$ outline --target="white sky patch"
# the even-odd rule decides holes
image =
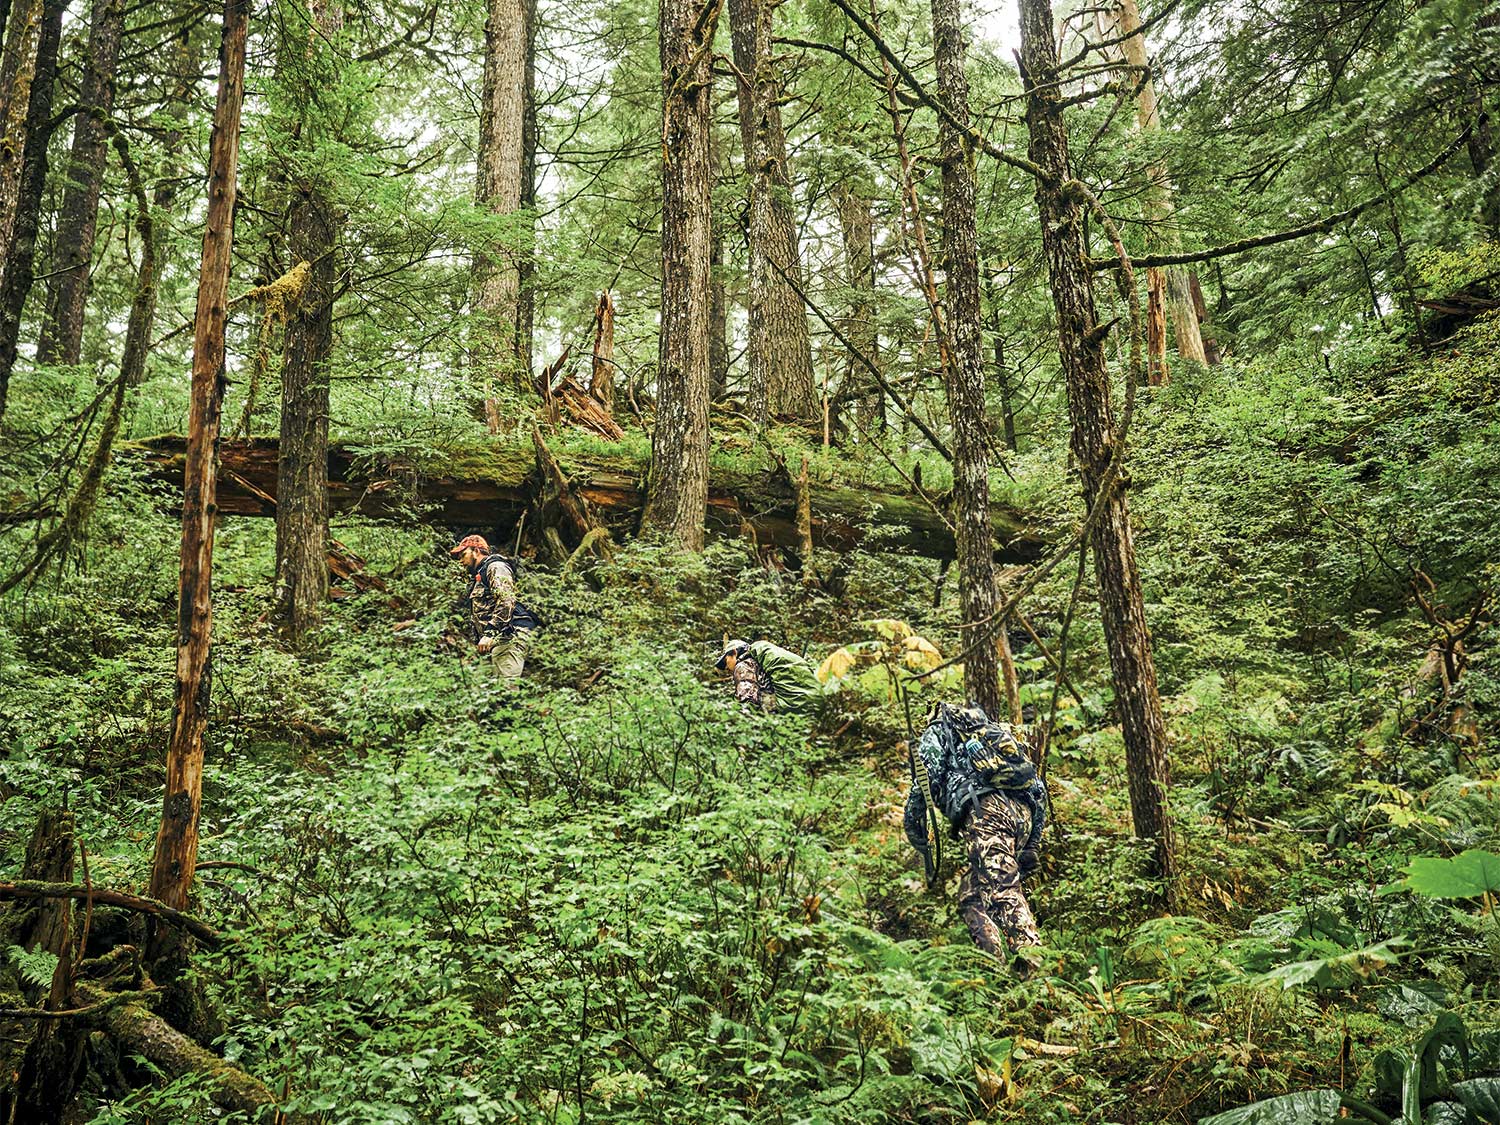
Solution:
[[[974,6],[974,35],[989,44],[1000,57],[1008,59],[1020,49],[1019,8],[1015,0],[979,0]]]

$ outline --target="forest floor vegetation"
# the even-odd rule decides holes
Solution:
[[[1025,636],[1015,635],[1026,703],[1055,718],[1046,762],[1055,811],[1042,871],[1028,891],[1043,934],[1042,966],[1026,980],[972,948],[948,888],[930,896],[900,826],[910,717],[958,687],[941,676],[897,693],[883,665],[849,679],[818,726],[742,713],[710,667],[724,632],[761,634],[818,660],[889,618],[956,652],[955,591],[934,562],[863,549],[842,561],[835,588],[810,591],[730,539],[685,557],[633,543],[585,571],[528,574],[522,596],[547,622],[517,687],[495,681],[459,632],[446,532],[349,520],[334,531],[388,587],[335,601],[305,652],[286,651],[268,626],[270,522],[226,518],[217,539],[214,673],[196,912],[234,939],[193,962],[224,1023],[215,1048],[317,1122],[1188,1122],[1274,1095],[1334,1088],[1399,1118],[1404,1093],[1389,1061],[1458,1021],[1468,1053],[1433,1048],[1427,1120],[1463,1121],[1452,1087],[1500,1072],[1500,891],[1442,892],[1415,865],[1500,848],[1494,719],[1500,699],[1500,647],[1484,628],[1471,635],[1456,684],[1425,674],[1434,642],[1500,580],[1500,321],[1487,320],[1427,361],[1370,343],[1326,356],[1294,347],[1244,366],[1183,374],[1139,408],[1133,470],[1141,559],[1171,733],[1181,873],[1164,908],[1131,822],[1102,638],[1090,612],[1077,613],[1066,646],[1075,702]],[[176,527],[123,463],[76,564],[0,602],[0,869],[13,873],[41,809],[70,807],[97,886],[144,887],[161,803],[161,753],[170,716]],[[206,1087],[192,1078],[160,1081],[126,1058],[117,1085],[93,1089],[75,1119],[100,1125],[208,1119]],[[1055,446],[1019,458],[1015,496],[1043,499],[1058,523],[1072,498]],[[1044,637],[1056,642],[1075,578],[1063,565],[1026,607]],[[0,977],[0,1008],[28,1003],[39,967],[12,949]],[[0,543],[6,570],[27,545],[13,530]]]

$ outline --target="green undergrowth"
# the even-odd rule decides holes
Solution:
[[[1497,556],[1494,325],[1482,323],[1444,353],[1418,363],[1370,344],[1312,365],[1299,355],[1180,379],[1140,407],[1132,500],[1171,741],[1180,873],[1165,905],[1130,826],[1124,762],[1087,567],[1069,647],[1069,675],[1047,761],[1056,815],[1042,872],[1030,890],[1046,945],[1029,979],[972,949],[949,886],[929,895],[900,830],[908,723],[940,689],[916,689],[909,707],[875,676],[838,695],[814,727],[742,714],[709,665],[724,634],[771,637],[816,659],[869,633],[869,618],[897,618],[952,653],[957,594],[932,561],[868,553],[817,559],[831,591],[810,593],[730,540],[688,559],[632,543],[588,573],[527,575],[523,593],[548,622],[518,688],[499,686],[470,652],[451,605],[459,590],[439,532],[347,521],[335,529],[389,588],[336,602],[305,653],[286,652],[267,629],[272,551],[267,521],[225,519],[218,534],[215,675],[205,782],[198,912],[237,940],[195,963],[226,1016],[219,1049],[319,1122],[1187,1122],[1287,1092],[1336,1089],[1400,1116],[1383,1064],[1450,1017],[1466,1028],[1469,1061],[1443,1055],[1441,1082],[1487,1073],[1500,1023],[1500,921],[1483,893],[1437,896],[1412,861],[1497,851],[1494,646],[1485,628],[1473,633],[1456,693],[1444,704],[1418,672],[1435,633],[1411,595],[1416,569],[1443,614],[1467,613]],[[98,886],[144,887],[160,804],[161,754],[169,724],[176,533],[123,470],[75,565],[0,602],[0,868],[14,872],[37,810],[68,802]],[[182,1082],[143,1088],[89,1108],[98,1123],[210,1120],[202,1087]],[[1076,571],[1066,564],[1027,603],[1029,619],[1054,648]],[[1040,451],[1020,458],[1018,494],[1044,495],[1064,523],[1067,491]],[[1041,652],[1016,632],[1025,700],[1048,715],[1056,684]]]

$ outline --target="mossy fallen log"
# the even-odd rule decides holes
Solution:
[[[419,518],[460,531],[480,531],[503,543],[512,536],[523,513],[536,508],[541,480],[532,449],[506,446],[477,463],[470,458],[450,474],[422,470],[400,459],[370,460],[341,447],[330,448],[328,472],[331,509],[337,513],[357,512],[375,518]],[[839,487],[812,481],[810,495],[813,537],[817,546],[840,551],[859,546],[936,558],[953,558],[954,540],[943,518],[917,496],[871,487]],[[707,526],[719,534],[740,535],[750,528],[759,544],[798,550],[795,484],[774,466],[748,471],[713,465],[711,471]],[[575,455],[559,452],[557,458],[573,488],[602,523],[625,536],[634,532],[644,500],[646,464],[629,455]],[[274,516],[278,441],[268,437],[221,443],[218,508],[225,515]],[[997,504],[991,509],[999,562],[1031,562],[1040,555],[1044,540],[1016,510]],[[145,458],[158,481],[180,488],[184,439],[173,434],[131,443],[121,455]]]

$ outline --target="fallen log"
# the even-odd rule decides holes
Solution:
[[[275,1105],[277,1099],[263,1083],[182,1033],[144,1006],[138,997],[119,1005],[111,1004],[111,995],[100,989],[81,984],[78,995],[90,1009],[102,1012],[104,1024],[124,1052],[145,1058],[172,1079],[189,1075],[204,1083],[214,1104],[223,1109],[253,1114],[265,1107]]]
[[[533,448],[501,445],[481,459],[470,458],[441,474],[422,471],[402,459],[369,461],[340,446],[330,448],[328,474],[331,511],[380,518],[421,518],[456,530],[478,531],[508,543],[523,513],[536,505],[540,487]],[[954,540],[944,520],[917,496],[869,487],[839,487],[812,481],[809,496],[814,544],[825,549],[848,550],[858,546],[935,558],[953,558]],[[747,525],[761,544],[798,550],[795,487],[774,467],[751,471],[712,466],[706,526],[720,535],[739,535]],[[576,497],[586,501],[600,522],[626,536],[633,534],[644,500],[642,480],[647,466],[629,455],[562,455],[557,456]],[[277,441],[271,437],[221,442],[218,511],[225,515],[272,516],[275,509]],[[1044,541],[1015,510],[997,504],[991,508],[999,562],[1026,563],[1040,556]],[[180,491],[184,438],[170,434],[130,444],[119,455],[144,459],[154,479]]]

